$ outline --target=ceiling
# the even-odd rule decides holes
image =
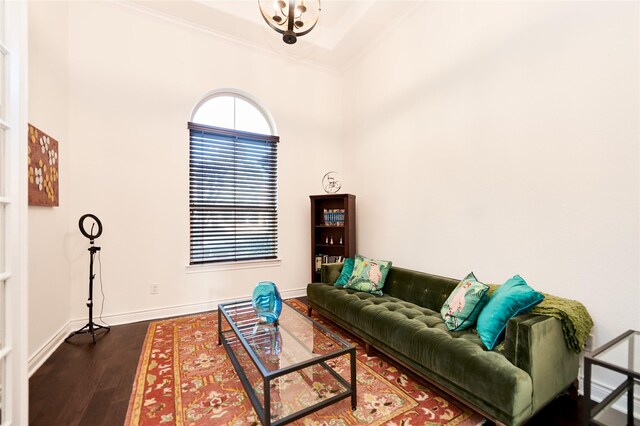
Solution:
[[[287,45],[282,40],[282,36],[270,28],[263,19],[260,13],[257,0],[125,0],[125,4],[150,13],[181,22],[235,41],[282,55],[330,70],[340,72],[347,68],[349,64],[368,48],[377,42],[384,33],[405,17],[419,4],[421,0],[321,0],[322,9],[317,26],[308,34],[299,38],[295,45]]]

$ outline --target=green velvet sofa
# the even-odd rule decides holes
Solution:
[[[322,283],[311,283],[306,287],[310,316],[313,309],[364,341],[367,349],[371,346],[410,369],[441,390],[498,423],[513,425],[522,424],[558,395],[577,383],[579,355],[567,349],[560,320],[551,317],[529,314],[513,317],[507,324],[504,344],[488,352],[472,329],[454,333],[447,329],[440,314],[441,307],[460,280],[394,267],[390,269],[381,296],[333,286],[341,268],[340,264],[323,265]]]

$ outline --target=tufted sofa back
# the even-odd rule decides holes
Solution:
[[[438,312],[450,294],[459,282],[459,280],[396,267],[392,267],[389,271],[384,285],[383,292],[392,296]]]

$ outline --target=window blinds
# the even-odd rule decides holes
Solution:
[[[272,259],[277,257],[277,144],[280,138],[270,135],[264,135],[189,123],[190,136],[189,187],[190,211],[190,264],[266,259]]]

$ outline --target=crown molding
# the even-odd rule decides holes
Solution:
[[[113,3],[136,12],[161,20],[204,33],[229,43],[247,48],[274,56],[286,61],[295,62],[332,75],[339,75],[340,73],[338,69],[332,66],[317,61],[309,60],[305,58],[299,58],[276,51],[260,44],[230,36],[230,35],[176,16],[149,8],[133,0],[116,0]]]

